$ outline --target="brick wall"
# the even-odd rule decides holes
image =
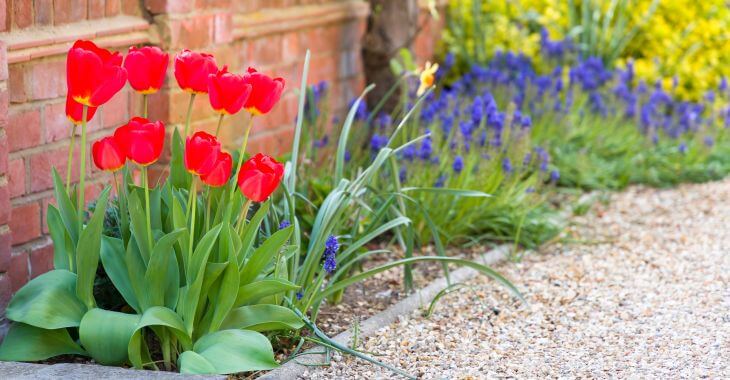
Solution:
[[[0,310],[4,309],[9,297],[27,281],[51,268],[53,252],[45,220],[45,211],[52,200],[51,167],[65,176],[71,127],[64,114],[65,92],[65,54],[73,41],[80,38],[91,39],[103,47],[124,52],[132,45],[156,44],[173,55],[182,48],[214,53],[219,65],[227,64],[230,71],[242,72],[250,65],[263,72],[284,77],[288,86],[280,102],[270,114],[255,120],[249,150],[281,153],[291,146],[297,98],[293,89],[297,87],[306,48],[312,51],[310,83],[326,79],[331,87],[330,107],[341,111],[364,86],[360,57],[360,40],[369,11],[367,3],[356,0],[6,0],[0,0]],[[141,111],[141,98],[127,86],[99,111],[90,124],[89,143],[108,133]],[[165,121],[170,128],[184,122],[188,96],[177,88],[170,65],[167,82],[161,91],[150,97],[150,118]],[[441,26],[424,12],[421,20],[424,29],[413,45],[421,62],[431,55]],[[74,182],[83,174],[87,178],[86,199],[93,199],[109,179],[91,166],[86,173],[78,173],[78,148],[71,163]],[[214,130],[217,119],[210,110],[207,97],[197,96],[193,113],[193,129]],[[245,116],[243,112],[236,116],[225,118],[221,136],[231,148],[238,146]]]

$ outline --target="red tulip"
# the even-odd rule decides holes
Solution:
[[[186,169],[193,174],[198,175],[206,175],[214,168],[219,153],[221,149],[221,145],[214,136],[202,131],[200,131],[187,138],[184,159]]]
[[[65,109],[67,118],[73,123],[77,125],[82,124],[83,110],[83,105],[73,100],[70,95],[67,95],[66,100],[66,107]],[[97,107],[88,107],[87,112],[86,120],[87,122],[91,120],[95,114]]]
[[[201,176],[201,180],[206,184],[212,187],[219,187],[225,185],[230,177],[232,168],[232,159],[231,155],[225,152],[219,151],[214,165],[212,169],[208,174]]]
[[[252,92],[244,106],[247,111],[255,115],[265,114],[269,112],[281,97],[285,83],[283,78],[275,78],[273,79],[266,75],[258,72],[254,68],[249,68],[246,78],[246,83],[252,84]]]
[[[127,76],[126,70],[122,67],[122,56],[117,52],[113,53],[105,49],[99,48],[91,41],[77,40],[69,51],[67,58],[67,81],[68,93],[75,101],[84,105],[98,107],[110,100],[112,96],[120,90],[126,82]]]
[[[131,47],[124,61],[124,68],[127,70],[129,82],[133,89],[143,94],[149,94],[157,92],[162,86],[165,76],[169,59],[169,55],[156,46],[146,46],[141,48]]]
[[[258,153],[243,164],[238,175],[237,181],[239,188],[244,195],[249,199],[256,202],[261,202],[267,199],[278,186],[282,179],[284,172],[284,165],[278,162],[273,158],[264,154]]]
[[[179,85],[183,90],[194,93],[208,93],[208,76],[217,72],[217,65],[213,56],[209,54],[193,52],[187,49],[185,49],[175,56],[174,67],[174,71],[175,77]]]
[[[210,104],[215,111],[224,114],[235,114],[241,109],[249,97],[252,91],[252,86],[245,82],[245,77],[228,72],[225,66],[215,74],[209,75],[208,84],[208,89]]]
[[[144,118],[138,117],[133,117],[127,124],[120,127],[114,132],[114,136],[117,142],[121,147],[128,159],[140,165],[146,166],[156,161],[161,154],[164,142],[165,134],[164,124],[160,121],[152,122]]]
[[[113,172],[122,168],[126,161],[126,156],[113,136],[109,136],[103,138],[92,145],[92,155],[95,165],[101,170]]]

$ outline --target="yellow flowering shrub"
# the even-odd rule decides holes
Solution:
[[[629,17],[624,32],[637,28],[634,37],[622,52],[615,64],[621,67],[632,59],[637,77],[651,83],[660,81],[667,90],[674,90],[677,96],[686,99],[698,99],[709,89],[715,89],[722,77],[730,77],[730,8],[725,0],[627,0],[626,4]],[[449,7],[451,23],[444,36],[444,42],[450,47],[456,44],[462,45],[466,53],[478,57],[475,53],[480,48],[488,58],[496,51],[521,51],[539,64],[540,40],[539,34],[544,25],[551,39],[562,39],[574,28],[569,19],[569,0],[450,0]],[[609,29],[607,34],[596,37],[602,44],[614,37]],[[475,13],[477,9],[481,10],[480,28],[474,29]],[[596,2],[605,12],[611,1]],[[675,77],[679,86],[673,88]],[[575,4],[581,5],[581,0],[574,0]],[[475,35],[474,30],[480,31],[479,35]]]

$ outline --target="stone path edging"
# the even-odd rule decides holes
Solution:
[[[427,304],[442,290],[447,286],[447,278],[441,278],[432,282],[427,286],[419,290],[385,310],[360,323],[359,337],[363,338],[373,334],[383,327],[391,324],[400,316],[406,315]],[[257,379],[264,380],[295,380],[311,367],[302,364],[310,364],[324,363],[325,355],[315,353],[324,350],[320,345],[304,352],[308,355],[303,355],[295,361],[289,361],[277,369],[269,372]],[[477,261],[485,265],[491,266],[508,258],[513,245],[501,245],[481,255]],[[463,267],[451,272],[450,277],[452,283],[462,282],[475,277],[480,273],[476,270],[468,267]],[[352,337],[352,332],[349,328],[332,339],[338,343],[348,345]]]
[[[171,380],[196,379],[205,380],[224,380],[227,376],[213,375],[188,375],[171,372],[140,370],[90,364],[62,363],[49,365],[17,362],[0,362],[0,378],[5,379],[51,380],[62,379],[113,379],[117,380],[140,379]]]

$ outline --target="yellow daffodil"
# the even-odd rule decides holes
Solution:
[[[420,83],[419,87],[417,91],[417,96],[421,96],[434,84],[435,78],[435,74],[440,66],[436,63],[432,64],[430,62],[426,62],[424,69],[420,73]]]

